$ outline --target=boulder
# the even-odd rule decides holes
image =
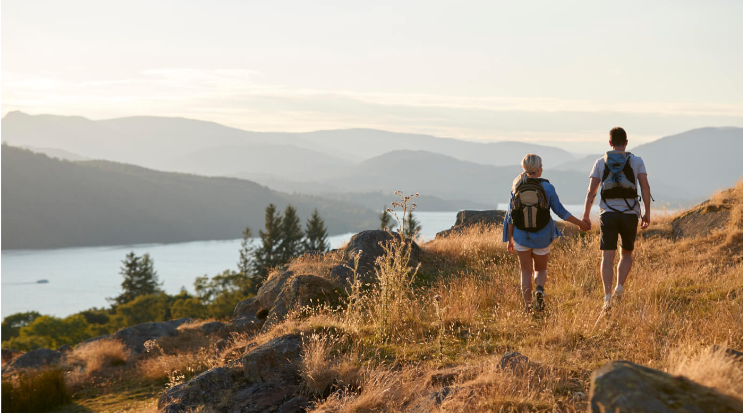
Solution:
[[[206,323],[202,325],[198,328],[200,332],[207,335],[210,334],[217,332],[223,328],[224,325],[225,324],[219,321],[214,321],[212,322]]]
[[[122,329],[113,334],[112,338],[120,340],[128,349],[137,354],[145,352],[144,343],[149,340],[153,340],[165,336],[173,336],[178,335],[177,326],[184,323],[162,322],[149,322]]]
[[[309,405],[309,399],[301,393],[300,378],[297,372],[298,361],[300,357],[302,342],[301,336],[297,334],[289,334],[274,339],[257,347],[250,348],[242,358],[235,360],[224,367],[216,368],[203,373],[191,380],[173,387],[162,394],[158,402],[158,409],[164,412],[177,413],[197,410],[202,406],[220,404],[220,409],[227,411],[266,412],[304,412]]]
[[[343,291],[341,287],[333,282],[321,277],[313,275],[299,275],[293,277],[286,282],[268,314],[266,321],[262,328],[266,331],[278,322],[282,321],[291,310],[301,308],[312,305],[317,305],[326,303],[334,306],[339,304],[343,295]]]
[[[706,412],[743,412],[743,402],[730,396],[723,395],[712,389],[701,385],[683,377],[676,377],[663,372],[626,361],[613,361],[603,366],[593,373],[590,395],[590,412],[603,412],[667,413],[676,412],[699,413]]]
[[[42,367],[59,362],[62,357],[62,353],[49,349],[41,348],[26,353],[8,363],[2,370],[2,374],[16,372],[21,370]]]
[[[186,411],[188,406],[198,406],[213,403],[219,400],[224,390],[230,389],[233,385],[233,375],[229,370],[223,367],[218,367],[202,373],[189,381],[177,385],[163,392],[158,401],[158,409],[170,412],[179,412]]]
[[[509,370],[515,372],[520,372],[522,373],[528,370],[533,364],[527,356],[523,355],[518,352],[509,352],[502,356],[497,365],[497,368],[504,370]]]
[[[461,233],[466,228],[477,225],[494,225],[501,224],[504,222],[506,211],[498,210],[487,210],[483,211],[465,210],[457,213],[455,224],[450,229],[442,231],[436,234],[436,239],[443,238],[453,234]]]
[[[240,302],[235,307],[232,318],[224,327],[221,331],[221,336],[226,336],[231,333],[236,332],[247,332],[259,330],[263,325],[269,310],[273,308],[274,304],[284,285],[294,274],[292,271],[286,271],[281,270],[271,273],[259,289],[256,296]]]
[[[356,256],[360,254],[357,271],[357,275],[362,283],[369,283],[374,282],[376,262],[377,258],[381,257],[384,253],[383,244],[392,240],[395,235],[387,231],[379,230],[367,230],[359,233],[353,236],[344,250],[344,258],[346,262],[333,268],[330,274],[330,278],[341,286],[346,287],[350,286],[354,280],[353,270]],[[415,242],[412,242],[412,247],[411,261],[409,265],[414,267],[418,264],[418,260],[420,255],[420,249]]]
[[[272,340],[250,350],[240,359],[239,363],[242,367],[244,377],[249,383],[290,382],[297,382],[298,378],[296,367],[296,363],[300,356],[302,345],[302,338],[297,334],[288,334]]]

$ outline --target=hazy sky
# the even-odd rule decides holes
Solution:
[[[366,127],[470,139],[510,139],[559,144],[570,150],[588,152],[603,148],[608,129],[624,125],[635,144],[702,126],[743,126],[743,54],[741,50],[743,1],[507,1],[457,2],[414,1],[194,1],[6,0],[2,1],[2,110],[84,116],[94,119],[139,115],[176,116],[210,120],[250,131],[290,131]]]

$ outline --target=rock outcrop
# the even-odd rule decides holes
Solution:
[[[317,305],[328,304],[332,306],[338,306],[344,293],[342,288],[334,282],[318,276],[312,275],[297,275],[288,280],[275,300],[273,306],[270,310],[267,316],[266,321],[262,328],[265,331],[278,322],[282,321],[288,314],[291,309],[307,307],[313,305]]]
[[[159,399],[158,407],[161,411],[175,413],[185,412],[200,406],[209,405],[219,411],[256,411],[297,412],[302,411],[308,406],[309,400],[300,393],[300,380],[297,369],[302,346],[301,335],[289,334],[277,338],[251,349],[242,357],[226,366],[213,369],[203,373],[188,382],[180,384],[164,392]]]
[[[590,398],[590,411],[596,413],[600,412],[667,413],[684,411],[689,413],[716,412],[743,412],[743,402],[682,377],[675,377],[663,372],[625,361],[614,361],[605,365],[595,372],[592,379]]]
[[[355,234],[343,250],[343,258],[345,262],[332,268],[328,274],[296,274],[292,271],[281,269],[271,274],[259,290],[256,296],[238,303],[235,308],[232,319],[221,332],[224,337],[233,332],[259,331],[267,323],[266,328],[283,318],[293,309],[316,303],[325,303],[336,304],[345,290],[353,283],[355,259],[359,257],[356,275],[362,283],[374,283],[376,260],[384,254],[383,244],[391,241],[394,235],[386,231],[370,230]],[[421,249],[413,241],[410,266],[417,266]]]
[[[182,319],[163,322],[152,322],[140,324],[135,326],[122,329],[113,334],[112,338],[120,340],[127,348],[136,354],[142,354],[145,350],[144,343],[149,340],[153,340],[165,336],[173,336],[177,335],[177,327],[190,321],[190,319]]]
[[[12,360],[2,369],[2,374],[8,374],[18,372],[21,370],[28,369],[38,368],[58,363],[62,357],[62,353],[51,349],[40,348],[26,353]]]
[[[465,210],[457,213],[455,224],[449,229],[436,234],[437,239],[446,237],[452,234],[459,234],[466,228],[477,225],[494,225],[501,224],[504,222],[506,211],[496,210],[475,211],[473,210]]]
[[[344,258],[346,262],[333,268],[330,274],[330,278],[334,281],[345,287],[350,286],[354,281],[354,274],[353,270],[356,257],[359,256],[356,275],[362,283],[370,283],[374,281],[374,271],[377,259],[384,255],[384,250],[382,245],[391,241],[395,235],[389,232],[381,230],[368,230],[359,233],[353,236],[344,250]],[[411,247],[412,249],[410,266],[415,267],[418,263],[420,255],[420,249],[416,243],[412,242]]]

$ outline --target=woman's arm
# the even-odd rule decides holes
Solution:
[[[577,226],[582,230],[580,231],[586,231],[590,229],[590,227],[588,223],[584,221],[580,220],[575,217],[571,215],[566,221],[571,223]]]
[[[507,224],[508,230],[508,242],[507,246],[508,252],[513,253],[515,252],[515,249],[513,235],[514,225],[513,223],[509,223]]]
[[[586,231],[591,228],[588,223],[579,220],[572,215],[561,203],[557,194],[553,186],[551,191],[549,200],[551,209],[562,219],[575,225],[579,227],[582,231]]]

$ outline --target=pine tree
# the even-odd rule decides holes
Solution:
[[[265,230],[260,230],[259,235],[261,239],[261,244],[254,252],[254,257],[253,264],[256,274],[262,277],[266,276],[269,268],[276,267],[280,262],[280,245],[282,237],[282,216],[276,212],[276,207],[273,203],[266,207],[265,224]]]
[[[323,253],[329,251],[329,245],[327,239],[327,230],[325,226],[324,221],[319,214],[318,210],[315,209],[311,217],[306,224],[306,235],[303,248],[305,252],[311,252],[315,251]]]
[[[243,237],[241,243],[241,247],[239,251],[238,271],[240,274],[247,275],[251,274],[253,268],[252,261],[252,257],[255,251],[255,248],[252,244],[252,239],[253,235],[250,227],[246,226],[242,233]]]
[[[420,233],[421,229],[421,225],[417,219],[413,215],[412,210],[410,210],[406,222],[406,226],[404,232],[405,238],[409,239],[413,239]]]
[[[294,207],[289,204],[285,210],[282,222],[280,249],[280,258],[281,264],[287,263],[294,257],[301,253],[302,245],[302,241],[304,237],[301,227],[301,222]]]
[[[123,291],[119,296],[109,300],[118,305],[127,303],[133,300],[138,296],[161,293],[160,286],[163,284],[159,282],[156,271],[154,269],[154,263],[149,254],[145,254],[141,257],[136,256],[133,251],[128,254],[122,262],[123,265],[120,270],[120,274],[125,278],[121,285]]]
[[[387,210],[386,204],[383,208],[383,212],[379,214],[380,224],[380,230],[391,230],[398,224],[392,220],[392,216]]]

